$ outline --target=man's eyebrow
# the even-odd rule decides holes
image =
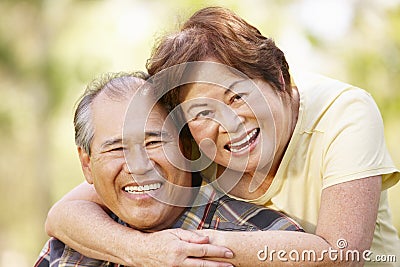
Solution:
[[[166,138],[170,138],[172,137],[169,132],[165,131],[161,131],[155,130],[157,131],[147,131],[145,132],[145,136],[146,138],[151,137],[157,137]]]
[[[113,138],[105,141],[101,146],[102,149],[106,149],[108,147],[118,144],[122,144],[122,138],[118,137],[117,138]]]

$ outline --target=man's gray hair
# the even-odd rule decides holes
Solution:
[[[82,147],[87,154],[91,156],[91,146],[94,134],[94,128],[92,122],[91,105],[100,92],[105,92],[110,98],[119,98],[127,96],[127,93],[137,89],[137,86],[132,86],[133,82],[137,84],[142,80],[144,81],[148,79],[148,75],[139,71],[140,72],[127,73],[123,72],[115,73],[107,73],[95,79],[87,86],[85,91],[78,101],[76,106],[74,118],[75,138],[75,142],[77,146]]]

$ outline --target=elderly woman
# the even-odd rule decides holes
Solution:
[[[362,89],[322,76],[294,72],[292,81],[284,54],[271,39],[265,37],[255,28],[227,9],[212,7],[200,10],[187,20],[179,32],[164,37],[155,48],[147,66],[150,75],[155,75],[154,82],[164,81],[173,88],[162,99],[172,111],[176,106],[186,120],[193,138],[207,156],[213,159],[218,166],[212,170],[210,180],[216,179],[218,187],[232,196],[283,211],[302,224],[307,233],[275,231],[250,233],[224,232],[210,230],[195,232],[199,235],[208,235],[210,243],[230,248],[235,256],[230,262],[236,265],[256,266],[265,264],[264,259],[271,266],[289,262],[293,265],[304,266],[306,259],[293,257],[305,251],[313,251],[317,257],[307,259],[319,266],[373,264],[375,255],[395,255],[400,249],[396,229],[392,226],[386,190],[398,182],[400,175],[392,161],[385,145],[382,120],[378,109],[371,96]],[[185,249],[185,245],[166,249],[168,239],[156,238],[128,229],[122,229],[113,223],[98,218],[103,212],[97,208],[85,213],[90,204],[67,197],[56,205],[50,213],[47,224],[49,233],[87,253],[96,253],[102,257],[117,257],[125,264],[170,265],[185,266],[185,260],[198,254]],[[147,256],[157,252],[151,242],[162,248],[163,255],[151,261],[145,261]],[[183,230],[181,239],[190,242],[203,242],[194,235],[189,239]],[[203,266],[218,266],[218,263],[204,257]],[[72,210],[76,215],[72,218],[57,220]],[[327,252],[337,249],[338,257],[331,257]],[[284,251],[279,258],[270,251]],[[75,198],[86,199],[84,191]]]

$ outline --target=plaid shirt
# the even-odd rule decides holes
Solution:
[[[171,228],[193,229],[212,229],[230,231],[284,230],[295,231],[303,231],[301,227],[295,222],[282,213],[260,206],[249,203],[236,200],[225,195],[220,196],[218,192],[210,187],[206,187],[202,186],[193,204],[193,207],[187,209],[184,213]],[[86,257],[71,248],[55,238],[51,238],[44,246],[34,267],[67,267],[72,266],[76,267],[111,266],[117,267],[122,265]],[[127,225],[114,215],[112,216],[119,224]],[[196,203],[208,203],[199,207]]]

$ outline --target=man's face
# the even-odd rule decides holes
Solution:
[[[88,181],[94,184],[96,191],[106,206],[120,218],[134,228],[145,230],[158,230],[171,226],[184,209],[163,203],[155,199],[165,199],[165,196],[178,197],[179,192],[176,186],[169,186],[172,184],[187,187],[191,187],[191,174],[180,170],[170,163],[170,159],[165,155],[179,155],[180,151],[176,128],[171,122],[165,121],[166,115],[165,110],[157,104],[149,113],[151,100],[147,97],[134,106],[135,116],[130,115],[126,121],[125,116],[132,94],[125,98],[111,99],[103,92],[96,97],[91,107],[94,130],[94,135],[88,169],[85,174]],[[124,140],[122,141],[123,126],[124,128]],[[177,157],[174,162],[182,158]]]

